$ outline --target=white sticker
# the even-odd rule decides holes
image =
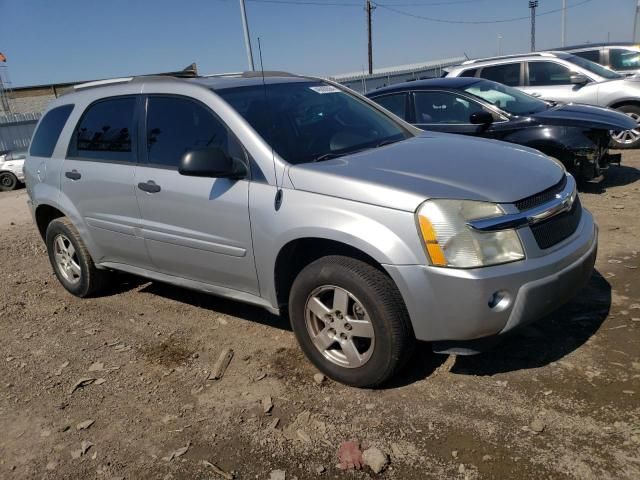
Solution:
[[[341,90],[331,85],[323,85],[321,86],[316,86],[308,87],[312,90],[320,94],[335,93],[339,93],[340,91]]]

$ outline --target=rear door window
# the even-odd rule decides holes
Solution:
[[[520,86],[520,79],[521,65],[518,61],[517,63],[511,63],[481,68],[480,77],[485,79],[490,80],[510,86]]]
[[[89,106],[83,115],[74,133],[70,147],[70,156],[81,158],[130,163],[135,163],[136,159],[135,150],[135,142],[137,129],[135,116],[137,97],[119,97],[106,100],[101,100]]]
[[[567,85],[571,85],[571,71],[565,66],[557,63],[545,61],[528,62],[529,72],[529,86],[544,86]]]
[[[601,63],[600,56],[600,50],[598,49],[591,49],[593,50],[588,50],[577,52],[571,52],[572,54],[577,56],[597,63]]]
[[[399,93],[395,94],[392,94],[380,96],[375,98],[374,101],[386,109],[403,119],[407,120],[407,110],[406,106],[407,94],[405,93]]]
[[[57,107],[47,112],[38,127],[32,139],[30,147],[30,155],[40,157],[51,157],[56,145],[61,132],[75,105],[70,104]]]
[[[460,77],[475,77],[478,69],[472,68],[474,69],[468,69],[463,71],[460,75]]]

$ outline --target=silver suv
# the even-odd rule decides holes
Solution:
[[[372,102],[336,84],[313,78],[266,72],[264,79],[254,73],[186,79],[142,77],[82,86],[54,101],[36,128],[25,168],[31,208],[57,278],[68,291],[82,298],[97,293],[114,269],[264,307],[272,313],[288,313],[294,333],[308,358],[326,375],[356,387],[378,385],[392,376],[408,360],[415,340],[432,341],[437,351],[475,351],[479,339],[498,338],[518,326],[539,318],[570,298],[590,277],[596,256],[597,228],[590,213],[581,207],[574,180],[559,164],[532,150],[492,141],[419,131]]]
[[[614,71],[623,75],[635,75],[640,73],[640,46],[636,43],[622,43],[604,43],[586,44],[560,48],[556,50],[564,51],[602,65],[607,67]]]
[[[632,117],[638,125],[637,129],[615,133],[612,137],[615,148],[636,148],[640,146],[640,78],[626,77],[589,60],[564,52],[542,52],[529,54],[497,57],[486,59],[466,61],[461,66],[450,68],[447,77],[480,77],[518,88],[529,94],[546,100],[565,103],[581,103],[613,108]]]

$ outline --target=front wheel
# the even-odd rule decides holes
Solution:
[[[10,191],[15,189],[18,183],[17,177],[13,173],[9,172],[0,172],[0,191]]]
[[[616,110],[629,116],[636,122],[637,128],[625,131],[617,131],[611,132],[612,138],[612,147],[619,149],[631,149],[640,147],[640,107],[635,105],[625,105],[616,109]]]
[[[328,376],[344,384],[360,387],[374,387],[382,384],[398,372],[412,353],[414,340],[408,314],[400,294],[392,280],[385,274],[369,264],[349,257],[337,256],[327,256],[315,261],[303,269],[295,280],[290,293],[289,310],[293,330],[305,354],[316,367]]]

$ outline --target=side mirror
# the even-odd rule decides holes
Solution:
[[[571,84],[576,85],[584,85],[588,83],[589,83],[589,79],[584,75],[579,73],[572,73],[570,77],[570,80]]]
[[[475,112],[471,114],[469,120],[471,124],[482,125],[488,125],[493,123],[494,119],[491,113],[484,111],[479,112]]]
[[[191,150],[185,153],[182,157],[180,165],[178,170],[181,175],[203,177],[240,179],[245,177],[247,173],[246,166],[241,162],[226,155],[224,151],[216,147],[211,148],[203,148]]]

